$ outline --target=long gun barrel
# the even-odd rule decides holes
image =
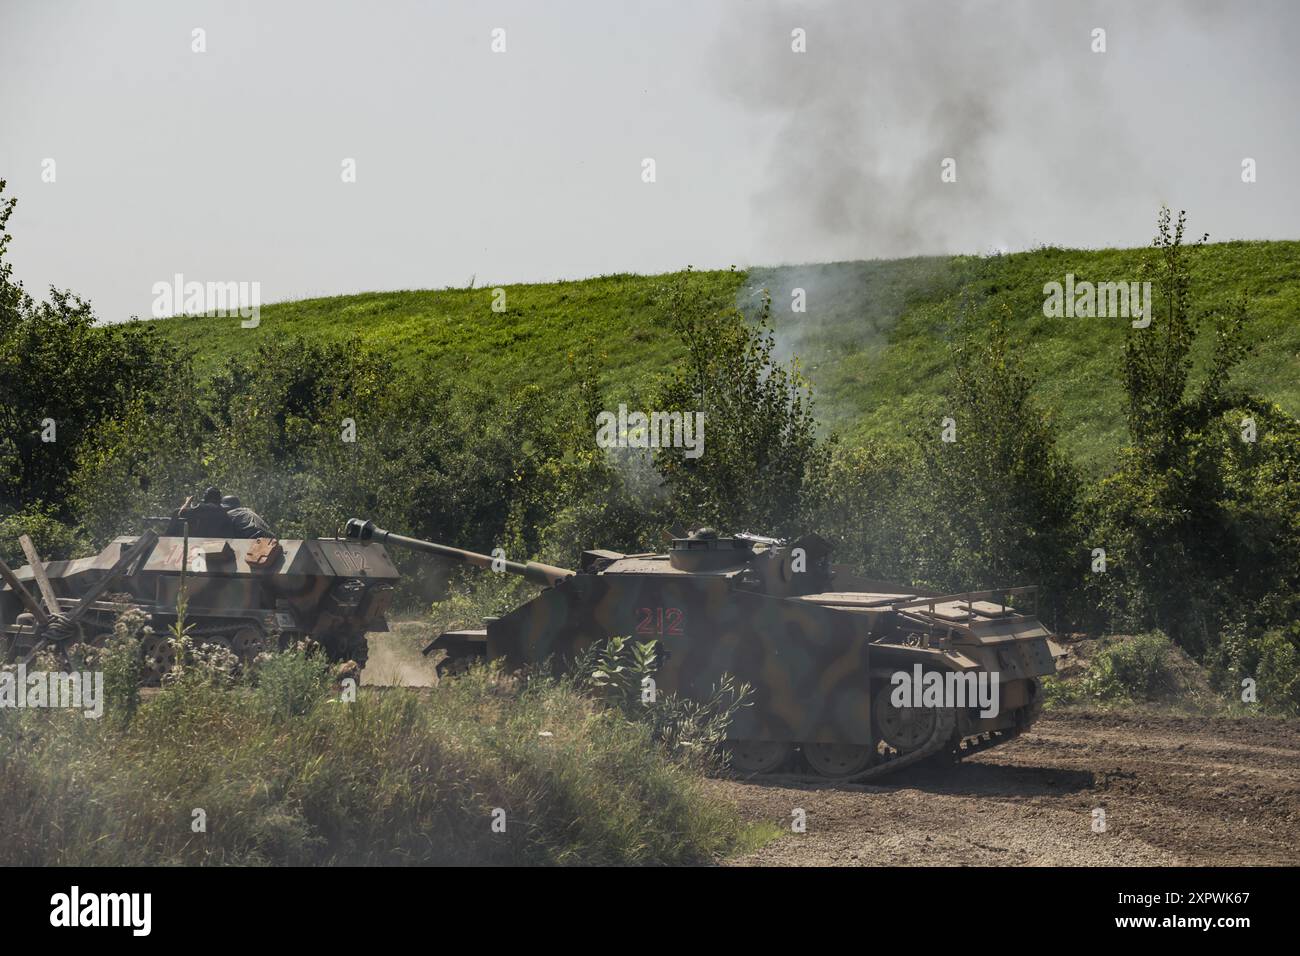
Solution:
[[[545,586],[553,586],[574,575],[574,571],[536,562],[517,562],[396,534],[380,528],[371,521],[355,518],[347,520],[345,533],[348,538],[363,541],[374,541],[410,549],[485,568],[496,568],[522,576],[534,583]]]

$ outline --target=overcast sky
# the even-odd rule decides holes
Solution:
[[[16,275],[36,294],[52,283],[89,297],[103,320],[149,315],[155,281],[260,281],[263,302],[360,291],[585,277],[598,274],[1002,249],[1146,244],[1160,203],[1189,209],[1191,231],[1216,239],[1300,237],[1300,2],[1155,2],[1130,3],[706,2],[239,2],[0,0],[0,174],[20,203],[10,223]],[[957,182],[940,182],[943,159],[956,160]],[[1257,182],[1241,182],[1245,158],[1256,160]],[[505,29],[505,53],[492,52],[493,29]],[[1105,53],[1092,52],[1094,28],[1105,29]],[[806,53],[791,50],[795,29],[806,31]],[[342,163],[356,162],[356,183],[342,182]],[[645,158],[654,158],[656,182],[642,181]],[[193,52],[195,28],[203,29],[207,52]]]

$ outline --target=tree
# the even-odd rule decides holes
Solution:
[[[684,447],[658,448],[654,461],[671,494],[671,509],[676,519],[691,526],[709,524],[730,531],[753,530],[788,535],[799,533],[807,517],[803,492],[811,470],[825,468],[826,450],[818,441],[808,384],[794,364],[785,367],[774,360],[776,341],[770,326],[770,298],[765,294],[758,314],[751,322],[732,304],[720,304],[703,297],[691,289],[690,270],[660,290],[658,299],[668,323],[686,345],[686,359],[657,391],[656,410],[704,415],[704,443],[698,456],[692,457]]]
[[[11,264],[3,258],[11,237],[6,227],[17,201],[0,199],[0,384],[0,508],[17,511],[44,502],[64,521],[72,517],[66,494],[80,445],[134,401],[147,401],[171,372],[173,364],[156,332],[139,322],[97,327],[90,304],[73,293],[51,288],[48,301],[36,303],[13,278]]]
[[[1168,209],[1162,209],[1147,271],[1158,288],[1156,314],[1146,329],[1129,328],[1123,368],[1130,440],[1117,471],[1102,481],[1088,507],[1095,545],[1107,549],[1108,571],[1089,580],[1096,603],[1115,624],[1162,628],[1188,651],[1200,655],[1214,647],[1226,621],[1248,623],[1255,628],[1285,622],[1295,609],[1300,570],[1300,423],[1232,382],[1232,373],[1251,348],[1244,334],[1249,311],[1244,298],[1225,316],[1217,316],[1213,352],[1200,382],[1193,382],[1193,350],[1205,318],[1194,307],[1188,249],[1184,242],[1185,214],[1180,213],[1175,224]]]
[[[954,367],[943,407],[951,420],[947,435],[934,423],[913,433],[919,456],[917,496],[927,531],[920,552],[923,562],[922,575],[941,587],[981,587],[1037,583],[1045,588],[1044,609],[1058,615],[1078,575],[1080,556],[1077,528],[1077,510],[1081,483],[1075,468],[1057,449],[1055,421],[1032,400],[1033,382],[1017,355],[1009,349],[1003,325],[996,321],[985,339],[968,330],[953,351]]]

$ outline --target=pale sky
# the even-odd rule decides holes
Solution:
[[[261,282],[263,302],[362,291],[575,278],[604,274],[1022,248],[1146,244],[1160,203],[1189,209],[1189,228],[1212,238],[1300,238],[1299,2],[1117,2],[646,2],[239,2],[0,0],[0,175],[18,201],[10,250],[18,278],[36,295],[53,283],[89,298],[105,321],[149,314],[154,283],[172,279]],[[956,159],[957,182],[940,182],[941,161]],[[1240,181],[1244,158],[1256,160],[1257,182]],[[340,180],[345,158],[356,159],[357,182]],[[506,52],[491,51],[493,29],[505,29]],[[1092,52],[1094,28],[1105,29],[1106,52]],[[791,50],[794,29],[806,32],[806,53]],[[646,157],[655,159],[656,182],[641,181]],[[206,52],[192,52],[195,28],[205,30]],[[55,182],[42,182],[44,160],[54,159]]]

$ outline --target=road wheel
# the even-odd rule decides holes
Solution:
[[[155,686],[160,684],[164,675],[174,668],[176,661],[176,651],[166,636],[152,635],[145,640],[142,647],[143,661],[143,681],[146,685]]]
[[[810,766],[818,773],[827,777],[839,777],[852,775],[867,769],[872,763],[875,756],[875,747],[863,745],[828,743],[806,743],[801,746],[802,753]]]
[[[935,732],[938,713],[933,707],[912,707],[898,708],[892,704],[888,690],[883,688],[875,694],[873,710],[878,735],[887,745],[904,754],[916,749],[926,743]]]
[[[230,640],[230,648],[245,666],[251,664],[255,659],[267,646],[262,632],[257,627],[247,626],[236,631]]]
[[[789,759],[793,751],[793,744],[789,742],[742,740],[729,742],[730,766],[736,771],[747,774],[769,773],[779,768]]]

